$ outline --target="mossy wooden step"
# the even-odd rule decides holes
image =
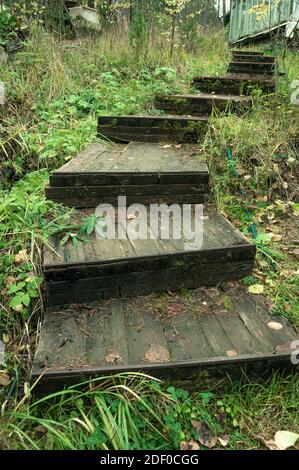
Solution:
[[[204,207],[203,220],[195,219],[194,209],[191,216],[192,226],[195,231],[195,243],[186,239],[186,232],[180,221],[169,208],[164,213],[164,217],[159,214],[160,227],[167,228],[167,218],[170,218],[168,239],[160,229],[157,237],[153,236],[153,227],[150,223],[150,213],[146,213],[145,227],[147,240],[133,240],[129,227],[136,224],[135,213],[120,208],[115,215],[116,226],[115,239],[102,239],[92,234],[88,242],[75,245],[70,241],[62,247],[57,237],[48,241],[54,250],[46,248],[44,255],[44,271],[47,284],[47,297],[49,305],[88,301],[114,297],[131,297],[137,295],[168,290],[176,290],[182,287],[193,288],[203,285],[216,285],[221,281],[241,278],[251,273],[255,255],[255,246],[245,239],[225,218],[210,207]],[[75,213],[73,222],[78,223],[87,215],[94,212],[83,211]]]
[[[111,144],[95,143],[90,145],[84,150],[61,168],[53,173],[50,178],[50,185],[45,187],[46,197],[70,207],[85,208],[95,207],[102,203],[117,204],[119,196],[127,196],[127,203],[153,204],[162,202],[169,203],[200,203],[204,201],[209,191],[209,173],[207,165],[200,152],[199,147],[193,144],[174,144],[142,143],[132,142],[128,144]]]
[[[253,63],[265,63],[274,64],[275,62],[275,58],[271,56],[267,56],[263,54],[250,55],[246,53],[241,53],[241,52],[237,54],[233,52],[233,58],[234,62],[247,62],[249,61]]]
[[[168,112],[175,112],[178,114],[204,114],[208,115],[212,113],[213,109],[216,109],[223,112],[243,112],[252,106],[252,98],[238,95],[231,95],[207,93],[201,93],[199,94],[187,94],[165,95],[157,95],[155,104],[156,108],[162,109]]]
[[[274,68],[275,68],[273,63],[263,62],[255,62],[248,60],[250,61],[244,62],[235,61],[230,63],[228,69],[228,73],[235,73],[239,74],[242,73],[255,74],[274,75]]]
[[[160,378],[191,379],[194,373],[208,369],[210,375],[238,374],[242,371],[260,373],[269,371],[276,367],[287,368],[291,367],[290,359],[295,343],[299,336],[285,318],[276,317],[272,320],[269,312],[263,305],[263,298],[246,293],[245,289],[231,282],[229,287],[199,289],[178,294],[165,294],[161,297],[154,295],[132,299],[113,300],[50,308],[46,312],[32,369],[32,382],[38,379],[38,393],[48,393],[100,375],[115,374],[126,371],[137,372],[141,371]],[[281,329],[272,329],[270,321],[275,321]]]
[[[245,55],[250,58],[251,57],[261,56],[263,57],[265,55],[264,52],[260,51],[255,51],[237,50],[232,50],[231,52],[233,55],[233,57],[238,57],[244,55]]]
[[[250,95],[254,89],[259,89],[267,93],[271,93],[275,91],[275,81],[268,76],[262,75],[257,75],[253,76],[248,74],[234,74],[221,77],[203,76],[198,76],[193,79],[192,86],[204,93],[211,93],[229,95]]]
[[[138,116],[100,117],[98,123],[98,131],[99,137],[118,142],[128,142],[132,141],[145,142],[166,142],[189,143],[197,143],[202,141],[207,131],[208,120],[208,116],[199,116],[195,117],[171,115],[166,115],[162,116]]]

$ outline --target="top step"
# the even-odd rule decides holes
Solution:
[[[241,54],[237,55],[233,55],[233,60],[236,62],[248,62],[248,61],[256,63],[267,63],[274,64],[275,62],[275,58],[271,56],[258,55],[250,56],[246,55],[248,54]]]
[[[234,56],[238,57],[240,55],[247,55],[248,57],[255,56],[264,56],[264,53],[260,51],[252,51],[236,50],[232,50],[231,52],[233,55]]]
[[[202,116],[193,117],[189,116],[167,115],[160,116],[137,115],[131,116],[103,116],[99,117],[98,126],[98,133],[101,138],[105,138],[110,141],[127,143],[131,141],[140,142],[166,142],[189,143],[197,143],[202,141],[206,134],[208,122],[208,116]]]

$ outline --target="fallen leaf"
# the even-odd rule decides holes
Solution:
[[[120,363],[122,361],[122,357],[121,356],[115,349],[110,349],[112,350],[107,351],[106,360],[107,363]]]
[[[158,344],[152,344],[146,353],[145,359],[149,362],[154,363],[164,363],[169,362],[170,358],[170,355],[168,350],[164,347]]]
[[[268,328],[269,328],[273,330],[277,330],[277,331],[282,329],[283,327],[283,325],[277,322],[270,322],[267,324]]]
[[[283,236],[282,238],[282,235],[277,234],[273,233],[269,234],[271,235],[271,241],[277,242],[282,240]]]
[[[189,450],[189,447],[188,442],[184,441],[183,440],[180,444],[180,450]]]
[[[20,263],[28,261],[28,259],[27,250],[26,249],[19,251],[20,252],[16,255],[15,256],[15,261],[16,263]]]
[[[263,294],[264,290],[264,286],[260,284],[257,284],[250,286],[248,290],[248,292],[254,294],[258,295]]]
[[[191,439],[188,444],[189,444],[189,449],[194,451],[199,450],[200,450],[200,447],[198,443],[193,439]]]
[[[217,442],[217,437],[207,424],[203,422],[199,422],[195,420],[192,420],[191,423],[192,425],[196,430],[198,434],[198,439],[201,444],[210,449],[216,446]]]
[[[260,442],[266,447],[270,450],[279,450],[277,446],[274,441],[275,440],[267,440],[262,436],[257,436]]]
[[[234,357],[238,355],[238,353],[234,350],[231,350],[227,351],[227,356],[230,357]]]
[[[276,445],[279,450],[285,450],[289,448],[294,446],[299,438],[299,434],[287,431],[277,431],[274,438],[274,441]]]
[[[223,447],[227,447],[227,446],[229,443],[229,436],[225,435],[223,436],[218,438],[218,440],[221,446]]]
[[[17,278],[16,278],[12,276],[9,276],[5,279],[5,283],[6,287],[10,287],[11,286],[17,282]]]
[[[292,254],[296,256],[297,257],[299,257],[299,248],[295,248],[292,252]]]
[[[167,144],[161,147],[164,149],[167,149],[172,147],[172,145],[171,144]]]
[[[180,149],[182,146],[182,144],[176,144],[175,147],[176,149]]]
[[[4,373],[0,373],[0,384],[1,386],[5,386],[9,385],[10,381],[10,379],[9,375],[8,375]]]
[[[44,436],[48,431],[44,426],[40,425],[36,426],[33,430],[33,431],[36,437],[40,438]]]

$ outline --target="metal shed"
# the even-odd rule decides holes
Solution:
[[[236,43],[256,39],[269,35],[270,32],[280,27],[284,27],[286,36],[290,37],[294,34],[294,30],[298,27],[299,15],[299,0],[231,0],[231,7],[230,17],[229,40],[230,43]],[[264,4],[268,5],[268,13],[261,19],[254,13],[249,15],[249,11],[253,6]]]

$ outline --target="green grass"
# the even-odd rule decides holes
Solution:
[[[1,417],[0,446],[4,448],[77,449],[167,449],[180,448],[180,442],[198,438],[191,420],[204,421],[218,437],[229,434],[229,449],[251,449],[261,447],[261,438],[271,439],[277,429],[298,430],[298,377],[275,374],[266,381],[252,379],[212,381],[205,374],[196,378],[191,392],[135,375],[98,379],[81,391],[78,387],[39,400],[27,394],[30,365],[34,353],[36,327],[43,310],[43,287],[41,283],[41,246],[53,231],[66,237],[70,227],[69,211],[44,199],[43,188],[50,171],[57,168],[95,138],[97,116],[108,114],[153,113],[154,95],[159,92],[187,91],[193,75],[222,75],[231,56],[221,31],[201,39],[201,48],[194,53],[178,50],[171,61],[168,44],[162,49],[150,48],[146,56],[136,57],[124,37],[78,40],[70,43],[60,43],[37,28],[29,45],[1,70],[0,79],[6,83],[8,92],[7,106],[2,110],[0,134],[0,170],[2,178],[0,192],[0,317],[6,345],[6,365],[0,375],[8,377],[9,386],[0,386],[0,398],[3,404]],[[244,281],[248,284],[263,283],[273,314],[287,316],[297,327],[299,323],[297,263],[291,252],[297,205],[299,201],[297,175],[298,155],[291,142],[298,133],[298,108],[289,106],[289,81],[298,77],[299,61],[291,51],[286,57],[291,70],[288,80],[281,79],[276,116],[273,110],[273,97],[256,96],[254,109],[243,117],[215,115],[202,149],[209,162],[212,176],[212,201],[249,237],[249,224],[253,222],[257,232],[258,257],[253,277]],[[227,157],[227,148],[232,150],[235,163],[251,178],[235,178]],[[267,235],[270,231],[282,236],[272,242]],[[157,303],[157,308],[164,307],[162,297]]]
[[[275,374],[270,379],[253,383],[245,376],[239,381],[234,383],[227,379],[222,379],[212,385],[207,385],[204,377],[198,377],[197,391],[189,393],[184,389],[164,384],[141,374],[128,374],[117,375],[114,379],[106,377],[94,380],[84,387],[73,386],[65,391],[19,404],[13,413],[3,413],[0,435],[0,444],[4,448],[33,449],[74,450],[86,449],[91,450],[118,450],[179,449],[182,441],[198,440],[198,434],[192,422],[196,421],[206,423],[212,434],[229,441],[226,449],[254,449],[263,447],[263,442],[273,439],[275,432],[281,430],[298,431],[299,422],[298,407],[299,403],[298,388],[298,375],[286,376]],[[221,448],[219,441],[214,447]]]

